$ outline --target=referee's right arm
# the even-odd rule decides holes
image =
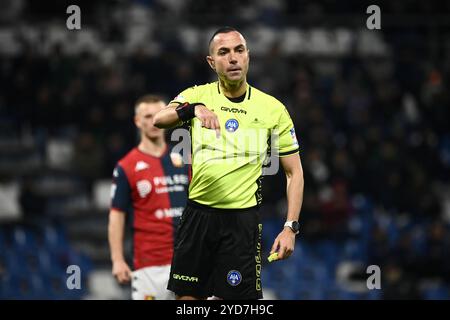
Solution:
[[[210,129],[216,130],[217,134],[220,134],[220,124],[217,115],[202,104],[201,103],[189,104],[187,103],[182,105],[182,104],[176,102],[172,102],[156,114],[153,120],[153,124],[157,127],[162,129],[167,128],[172,128],[181,125],[185,121],[190,120],[195,117],[199,119],[202,123],[202,127]],[[185,110],[182,112],[176,109],[181,106],[185,106]]]
[[[179,103],[174,102],[172,103],[171,103],[165,107],[154,116],[153,122],[154,126],[155,126],[161,129],[175,127],[181,125],[182,122],[179,117],[175,109],[181,104]]]

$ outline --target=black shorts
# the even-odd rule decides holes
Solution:
[[[192,201],[188,201],[177,230],[174,251],[168,288],[179,296],[188,296],[203,297],[214,296],[224,299],[262,299],[261,272],[261,238],[262,226],[257,208],[239,209],[216,209],[201,205]]]

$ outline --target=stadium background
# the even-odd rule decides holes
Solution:
[[[381,30],[367,30],[366,25],[368,3],[357,1],[268,0],[260,1],[153,0],[119,1],[49,1],[1,0],[0,21],[0,299],[126,299],[130,295],[127,288],[116,285],[111,275],[107,236],[107,220],[110,178],[115,162],[136,144],[132,103],[141,95],[149,92],[160,93],[169,99],[188,86],[215,80],[204,59],[210,34],[219,26],[231,25],[241,29],[251,50],[249,83],[273,95],[286,104],[296,125],[305,175],[305,189],[300,231],[294,255],[282,263],[264,264],[262,279],[267,299],[448,299],[450,272],[450,191],[449,187],[450,147],[449,121],[450,3],[445,1],[373,2],[381,7]],[[264,178],[263,247],[265,257],[282,225],[285,206],[282,173]],[[371,264],[380,265],[382,277],[381,290],[368,290],[366,268]],[[72,3],[81,7],[81,30],[68,31],[66,9]],[[73,264],[81,266],[81,290],[68,290],[66,267]]]

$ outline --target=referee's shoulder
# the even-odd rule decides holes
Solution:
[[[252,86],[251,85],[252,95],[254,94],[257,99],[266,102],[267,105],[270,106],[274,107],[276,109],[280,108],[281,109],[285,109],[285,105],[279,100],[275,97],[256,88]]]
[[[196,84],[190,87],[186,88],[186,90],[188,90],[203,91],[213,89],[217,87],[217,81],[215,82],[213,82],[201,84]]]

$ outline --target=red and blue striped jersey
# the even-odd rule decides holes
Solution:
[[[132,214],[133,240],[133,260],[135,269],[151,266],[166,265],[171,263],[173,253],[174,235],[179,219],[186,204],[189,180],[188,165],[184,165],[180,154],[174,153],[168,147],[161,157],[157,157],[144,153],[137,148],[133,149],[117,163],[113,173],[112,196],[111,208]]]

